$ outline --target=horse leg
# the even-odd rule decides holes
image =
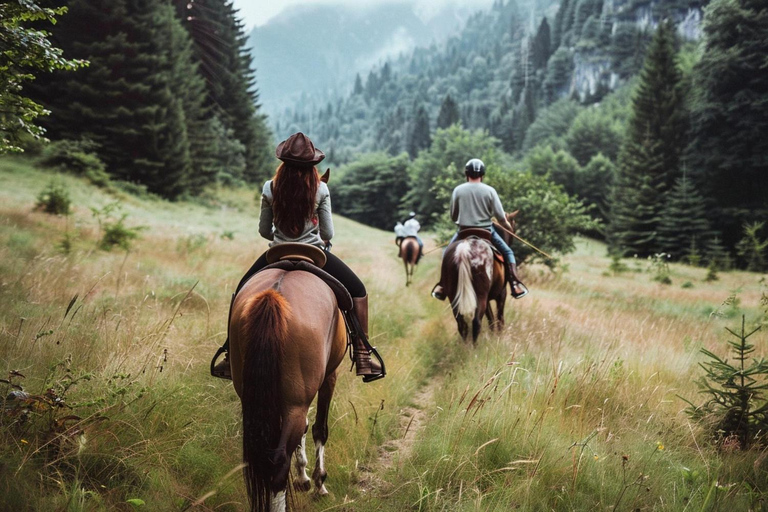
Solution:
[[[496,327],[495,322],[493,315],[493,311],[489,300],[486,307],[485,311],[485,315],[488,321],[491,330],[495,330]]]
[[[496,298],[497,307],[497,326],[499,331],[503,330],[505,325],[504,316],[504,312],[506,297],[506,286],[497,299]]]
[[[306,422],[306,426],[299,445],[297,448],[296,455],[295,466],[297,477],[297,481],[294,482],[294,489],[305,492],[309,491],[311,487],[311,481],[306,472],[306,468],[308,464],[308,461],[306,453],[306,435],[309,422],[307,418]]]
[[[279,446],[270,455],[274,468],[274,472],[271,484],[272,498],[271,510],[282,512],[286,511],[286,489],[289,477],[291,457],[301,443],[301,439],[305,434],[307,426],[307,408],[291,410],[287,413],[283,422]]]
[[[408,263],[405,259],[404,261],[404,265],[406,276],[406,286],[409,286],[410,284],[410,280],[408,267]]]
[[[458,313],[458,309],[454,308],[454,315],[456,320],[459,333],[463,340],[467,341],[466,340],[468,336],[468,325],[464,317]]]
[[[475,345],[481,329],[482,320],[485,313],[489,305],[487,297],[482,298],[478,297],[478,303],[472,323],[472,340]]]
[[[324,452],[324,447],[328,438],[328,419],[329,409],[335,386],[336,380],[336,372],[329,374],[318,391],[317,409],[318,408],[315,422],[312,428],[312,432],[316,450],[316,463],[312,478],[314,482],[317,493],[321,496],[327,495],[328,492],[324,484],[327,477],[327,472],[325,467]]]

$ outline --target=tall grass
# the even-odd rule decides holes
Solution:
[[[627,260],[630,271],[604,275],[610,264],[601,245],[584,241],[575,255],[566,258],[569,271],[556,276],[543,269],[525,269],[533,294],[520,301],[508,301],[507,328],[500,336],[484,332],[476,349],[460,343],[450,310],[427,293],[437,277],[439,251],[425,258],[416,270],[414,286],[407,288],[392,236],[337,217],[334,251],[362,276],[371,298],[371,338],[387,361],[388,378],[365,386],[343,367],[332,406],[327,454],[330,497],[320,500],[294,493],[294,506],[301,510],[512,510],[636,510],[715,510],[726,502],[739,509],[758,507],[766,487],[766,458],[762,452],[718,451],[705,431],[689,421],[678,395],[698,401],[692,380],[699,375],[700,346],[724,355],[722,330],[740,311],[757,320],[762,289],[756,273],[721,273],[718,281],[703,283],[706,270],[670,265],[672,285],[661,286]],[[267,245],[256,236],[257,209],[250,191],[216,191],[199,203],[170,203],[97,189],[72,176],[59,177],[72,197],[73,211],[68,220],[33,211],[35,199],[51,178],[21,160],[0,160],[0,362],[2,399],[18,384],[29,394],[28,402],[0,403],[0,510],[132,510],[141,499],[146,510],[242,510],[246,501],[241,475],[240,405],[230,383],[208,377],[209,358],[224,338],[230,294],[243,272]],[[89,209],[103,207],[119,199],[132,225],[147,226],[129,250],[99,251],[99,229]],[[376,462],[387,440],[403,438],[408,424],[400,419],[426,389],[425,419],[410,451],[385,469]],[[63,254],[56,244],[67,233],[72,233],[72,248]],[[363,482],[374,471],[382,484],[371,488]],[[755,343],[764,355],[765,333]]]

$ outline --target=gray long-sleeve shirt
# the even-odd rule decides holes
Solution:
[[[270,179],[264,185],[262,193],[259,226],[259,232],[262,237],[272,241],[270,247],[285,242],[305,243],[322,247],[325,241],[330,241],[334,234],[330,194],[327,186],[323,181],[319,185],[315,202],[315,215],[306,222],[301,234],[297,237],[291,237],[281,232],[274,224],[274,215],[272,207],[273,197]]]
[[[451,218],[461,227],[473,227],[490,229],[492,222],[492,218],[505,219],[505,213],[498,195],[494,188],[482,183],[473,183],[467,182],[456,187],[453,191],[451,202]]]

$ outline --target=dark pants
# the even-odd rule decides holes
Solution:
[[[340,259],[331,253],[326,251],[327,261],[323,269],[342,283],[347,289],[353,298],[360,298],[365,297],[367,293],[364,284],[348,266]],[[256,261],[243,277],[235,290],[236,294],[245,284],[249,278],[268,265],[266,258],[266,253],[263,253]]]

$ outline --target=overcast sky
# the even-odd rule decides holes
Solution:
[[[383,3],[401,3],[410,1],[418,5],[418,11],[428,17],[430,12],[438,6],[457,4],[480,8],[490,6],[493,0],[234,0],[234,5],[240,12],[240,16],[244,19],[247,31],[256,26],[262,25],[287,7],[304,4],[337,4],[353,6],[364,6]]]

